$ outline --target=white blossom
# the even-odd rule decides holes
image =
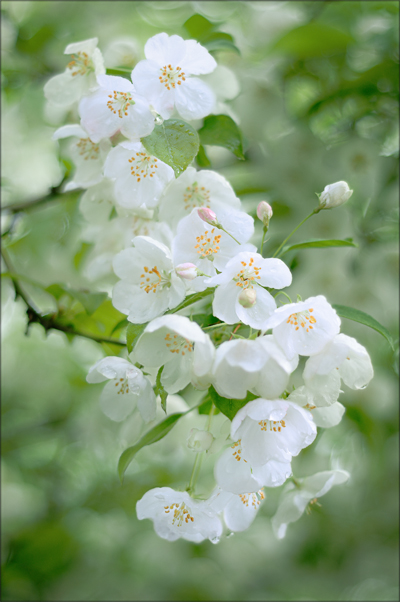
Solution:
[[[275,399],[285,390],[291,373],[297,368],[298,356],[289,361],[270,334],[253,340],[234,340],[224,342],[217,348],[210,378],[213,385],[219,394],[227,398],[241,399],[245,398],[248,391],[265,398]]]
[[[277,460],[276,458],[264,459],[262,463],[253,464],[251,460],[244,454],[242,440],[238,439],[232,446],[224,451],[218,459],[214,468],[214,475],[218,486],[227,491],[237,494],[245,494],[257,492],[262,486],[273,487],[281,486],[292,473],[290,460],[283,459]]]
[[[324,495],[335,485],[345,483],[350,477],[349,473],[343,470],[334,470],[317,473],[307,478],[296,479],[297,486],[293,483],[288,483],[281,497],[277,511],[272,520],[272,526],[275,534],[278,539],[285,537],[287,526],[290,522],[294,522],[300,518],[309,504],[313,505],[318,499]]]
[[[65,187],[65,191],[80,187],[87,188],[96,184],[103,180],[103,169],[106,158],[111,149],[111,143],[109,139],[100,139],[93,143],[87,132],[79,125],[72,124],[63,126],[56,130],[53,135],[54,140],[72,137],[69,147],[69,152],[76,168],[73,178]]]
[[[105,415],[115,421],[123,421],[137,406],[143,419],[147,422],[154,420],[156,415],[156,398],[151,383],[138,368],[123,358],[115,357],[107,357],[100,360],[90,369],[86,379],[88,383],[97,383],[109,380],[102,392],[100,399],[100,406]]]
[[[112,298],[113,304],[117,309],[128,316],[128,320],[134,323],[145,323],[164,313],[168,309],[174,308],[184,299],[186,292],[185,284],[178,276],[173,268],[171,253],[166,246],[149,237],[143,236],[137,236],[134,240],[134,248],[125,249],[116,255],[113,261],[113,267],[116,274],[122,280],[114,286]]]
[[[104,166],[104,175],[115,180],[115,197],[119,205],[129,209],[142,207],[153,208],[158,204],[160,196],[168,182],[174,178],[174,173],[171,167],[155,157],[151,156],[140,142],[122,142],[110,151]]]
[[[340,331],[340,318],[324,296],[320,295],[300,302],[287,304],[277,309],[273,313],[266,321],[263,327],[265,331],[271,328],[274,336],[288,357],[292,357],[296,354],[310,356],[319,353],[327,343],[331,341]]]
[[[194,358],[194,347],[198,349],[198,353],[204,358],[206,370],[213,347],[209,336],[202,330],[198,324],[183,316],[177,315],[164,315],[151,321],[146,327],[136,344],[133,354],[134,360],[139,362],[146,367],[159,367],[164,366],[161,376],[161,382],[168,393],[175,393],[184,388],[191,380],[192,366]]]
[[[208,170],[197,171],[192,167],[188,167],[178,178],[171,181],[165,190],[160,200],[159,214],[160,220],[166,221],[175,232],[178,224],[179,220],[190,214],[193,209],[201,207],[211,208],[216,214],[221,208],[241,210],[241,203],[235,194],[233,189],[227,180],[221,175],[216,172]]]
[[[132,71],[132,81],[136,89],[140,91],[151,103],[156,111],[166,120],[171,116],[174,106],[183,119],[199,119],[209,114],[215,102],[215,98],[211,89],[198,78],[190,76],[209,73],[216,68],[216,62],[206,49],[194,40],[184,40],[179,36],[175,35],[169,36],[165,33],[161,33],[154,36],[147,41],[145,47],[146,60],[140,61]]]
[[[273,400],[260,399],[249,402],[239,410],[232,421],[231,430],[231,438],[236,441],[240,439],[244,458],[251,463],[252,468],[263,465],[269,460],[276,460],[280,462],[290,462],[293,456],[297,456],[301,450],[311,444],[315,439],[317,430],[310,412],[293,403],[283,399]]]
[[[199,453],[209,450],[213,442],[214,438],[212,434],[208,431],[203,430],[195,428],[192,428],[189,433],[187,440],[187,445],[190,450],[194,452]]]
[[[97,142],[104,138],[113,136],[118,131],[131,140],[147,136],[154,130],[154,117],[150,110],[148,101],[137,93],[133,85],[126,78],[106,75],[97,76],[98,89],[91,94],[81,99],[79,106],[79,111],[82,126],[89,134],[92,141]]]
[[[284,262],[278,259],[264,259],[260,254],[253,252],[240,252],[227,262],[221,273],[204,282],[209,286],[218,286],[214,296],[213,305],[213,315],[230,325],[240,321],[254,328],[266,330],[269,318],[276,309],[276,303],[271,294],[262,287],[282,288],[290,285],[292,280],[291,272]],[[239,299],[241,292],[246,289],[253,289],[256,293],[256,301],[249,307],[243,306]]]
[[[198,211],[195,207],[188,216],[180,220],[172,246],[172,251],[175,264],[186,262],[193,263],[204,275],[193,280],[190,287],[198,292],[207,288],[206,278],[215,275],[215,268],[221,271],[231,257],[235,256],[239,250],[255,250],[254,245],[247,243],[254,231],[254,220],[244,212],[231,209],[220,209],[218,213],[218,221],[238,242],[222,230],[208,224],[198,216]]]
[[[333,184],[327,185],[322,192],[319,197],[320,207],[324,209],[328,209],[333,208],[339,206],[343,204],[350,198],[354,191],[350,189],[347,183],[343,181],[340,181]]]
[[[191,498],[187,492],[176,491],[168,487],[151,489],[136,504],[137,519],[141,520],[147,518],[153,520],[155,532],[162,538],[172,541],[181,538],[198,543],[208,538],[212,543],[217,543],[222,533],[222,524],[216,513],[207,502]]]
[[[105,74],[105,70],[103,58],[99,49],[97,48],[98,38],[93,38],[84,41],[70,44],[65,48],[64,54],[68,54],[72,55],[71,60],[68,64],[64,72],[53,77],[44,85],[44,92],[46,99],[55,105],[63,107],[68,107],[79,101],[84,95],[88,93],[97,86],[96,79],[97,75]]]
[[[261,504],[266,497],[263,488],[256,492],[245,493],[241,494],[234,494],[223,490],[217,486],[208,500],[209,505],[219,513],[222,513],[224,521],[229,530],[235,532],[240,532],[246,530],[253,522],[257,514]]]

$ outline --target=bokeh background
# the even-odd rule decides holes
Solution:
[[[115,469],[122,450],[135,441],[142,427],[135,418],[116,425],[102,415],[97,404],[101,387],[84,381],[89,367],[113,348],[32,325],[26,335],[25,304],[15,297],[10,278],[2,276],[2,600],[398,600],[398,57],[398,2],[216,2],[145,2],[5,1],[1,3],[2,65],[2,207],[45,197],[71,167],[51,138],[55,128],[72,118],[46,110],[42,87],[48,78],[64,70],[68,58],[62,54],[68,43],[98,36],[100,48],[111,64],[109,44],[124,37],[136,42],[140,61],[146,39],[162,31],[190,38],[183,24],[196,13],[215,23],[215,29],[232,35],[240,54],[228,49],[214,52],[217,61],[232,70],[239,82],[240,94],[227,102],[245,137],[246,161],[240,161],[218,146],[207,149],[213,167],[226,177],[253,216],[259,200],[267,199],[275,210],[265,251],[270,254],[295,225],[316,206],[315,193],[336,180],[346,180],[355,193],[344,207],[322,212],[307,222],[293,240],[353,237],[359,248],[304,250],[288,257],[295,278],[289,294],[325,295],[329,301],[364,310],[385,325],[395,338],[395,353],[376,331],[343,318],[342,331],[356,338],[371,354],[376,376],[365,391],[345,391],[340,399],[347,409],[340,426],[319,433],[316,441],[293,462],[294,475],[301,476],[338,466],[351,472],[350,483],[333,489],[313,512],[288,528],[286,539],[277,542],[269,525],[282,488],[268,491],[267,499],[251,528],[214,544],[169,543],[155,536],[151,521],[136,521],[135,503],[148,489],[158,486],[186,487],[194,455],[184,447],[188,430],[204,418],[189,414],[165,439],[138,454],[121,486]],[[42,289],[54,283],[96,290],[84,277],[85,248],[81,236],[84,221],[79,209],[79,192],[54,196],[26,212],[2,212],[3,241],[14,271],[26,279],[20,283],[43,311],[54,311],[54,299]],[[73,306],[78,324],[109,336],[110,304],[88,317]],[[212,460],[206,460],[200,482],[205,491],[212,486]],[[176,395],[169,402],[170,411],[177,411],[184,402]]]

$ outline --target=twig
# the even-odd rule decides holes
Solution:
[[[2,206],[1,209],[3,211],[7,211],[13,213],[17,213],[37,207],[47,203],[56,197],[63,193],[62,188],[67,178],[64,178],[61,183],[57,186],[51,188],[50,192],[46,195],[35,200],[26,202]],[[76,189],[68,192],[73,193],[83,191],[80,189]]]
[[[55,315],[44,316],[39,313],[39,309],[35,308],[33,304],[21,287],[17,279],[12,276],[13,271],[12,266],[5,250],[2,247],[1,254],[10,276],[17,297],[19,296],[24,302],[27,307],[26,311],[28,318],[26,333],[27,334],[30,324],[34,323],[38,323],[42,325],[46,331],[53,329],[72,335],[84,337],[99,343],[104,343],[113,344],[121,346],[125,346],[127,344],[114,338],[102,337],[78,331],[71,327],[58,322]]]

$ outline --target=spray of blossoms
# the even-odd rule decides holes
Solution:
[[[215,113],[225,92],[218,88],[220,78],[204,78],[220,68],[209,50],[195,41],[160,32],[145,43],[144,59],[117,75],[107,70],[96,38],[68,45],[64,53],[71,55],[64,73],[49,80],[44,88],[48,102],[76,110],[77,122],[62,125],[54,134],[54,139],[65,140],[75,167],[65,189],[83,188],[80,207],[85,224],[81,239],[93,244],[83,269],[93,287],[110,295],[113,305],[126,319],[126,346],[117,357],[106,356],[91,367],[86,381],[99,384],[99,409],[112,421],[123,423],[131,413],[144,422],[144,435],[122,453],[118,468],[121,478],[140,448],[164,437],[185,414],[192,415],[192,425],[183,444],[194,465],[185,488],[157,487],[146,492],[136,506],[138,520],[150,519],[158,536],[171,541],[181,538],[197,543],[207,539],[215,544],[229,532],[249,529],[271,488],[285,486],[271,525],[278,539],[284,537],[288,525],[312,507],[334,485],[345,483],[350,475],[338,466],[313,475],[293,475],[292,459],[314,443],[319,429],[337,426],[346,410],[339,400],[343,385],[353,389],[363,389],[374,375],[368,351],[354,339],[341,332],[340,312],[322,294],[292,300],[285,288],[294,287],[292,273],[284,259],[290,238],[307,219],[323,210],[335,208],[348,201],[353,192],[344,181],[328,184],[319,196],[319,205],[274,249],[268,251],[266,234],[273,225],[273,209],[266,200],[253,209],[258,223],[244,209],[233,187],[222,175],[210,169],[200,169],[199,146],[210,117],[223,138],[224,127],[239,128],[230,115]],[[197,493],[202,461],[206,455],[214,457],[215,487],[206,494]],[[186,411],[171,413],[169,396],[189,390],[197,391],[198,404],[186,404]],[[236,155],[244,154],[239,144]],[[297,367],[303,355],[302,371]],[[204,120],[200,133],[196,128]]]

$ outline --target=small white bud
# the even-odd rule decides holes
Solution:
[[[187,439],[187,445],[189,449],[196,453],[202,452],[208,450],[211,446],[214,439],[213,435],[209,432],[204,430],[200,430],[196,428],[190,429],[189,435]]]
[[[176,266],[175,270],[178,275],[183,278],[188,280],[192,280],[196,278],[198,275],[197,268],[194,264],[190,263],[183,263]]]
[[[207,223],[211,225],[216,226],[218,225],[218,221],[217,216],[214,211],[208,208],[204,207],[198,209],[198,214],[201,219]]]
[[[345,181],[340,181],[326,186],[323,191],[319,197],[320,207],[323,209],[328,209],[336,207],[341,205],[345,203],[351,196],[353,192]]]
[[[245,308],[249,308],[253,306],[256,302],[256,292],[255,290],[251,288],[247,288],[242,290],[238,297],[238,300],[240,304],[241,305]]]
[[[262,201],[258,204],[257,211],[257,216],[264,225],[264,226],[268,226],[270,220],[273,214],[273,212],[271,207],[266,201]]]

